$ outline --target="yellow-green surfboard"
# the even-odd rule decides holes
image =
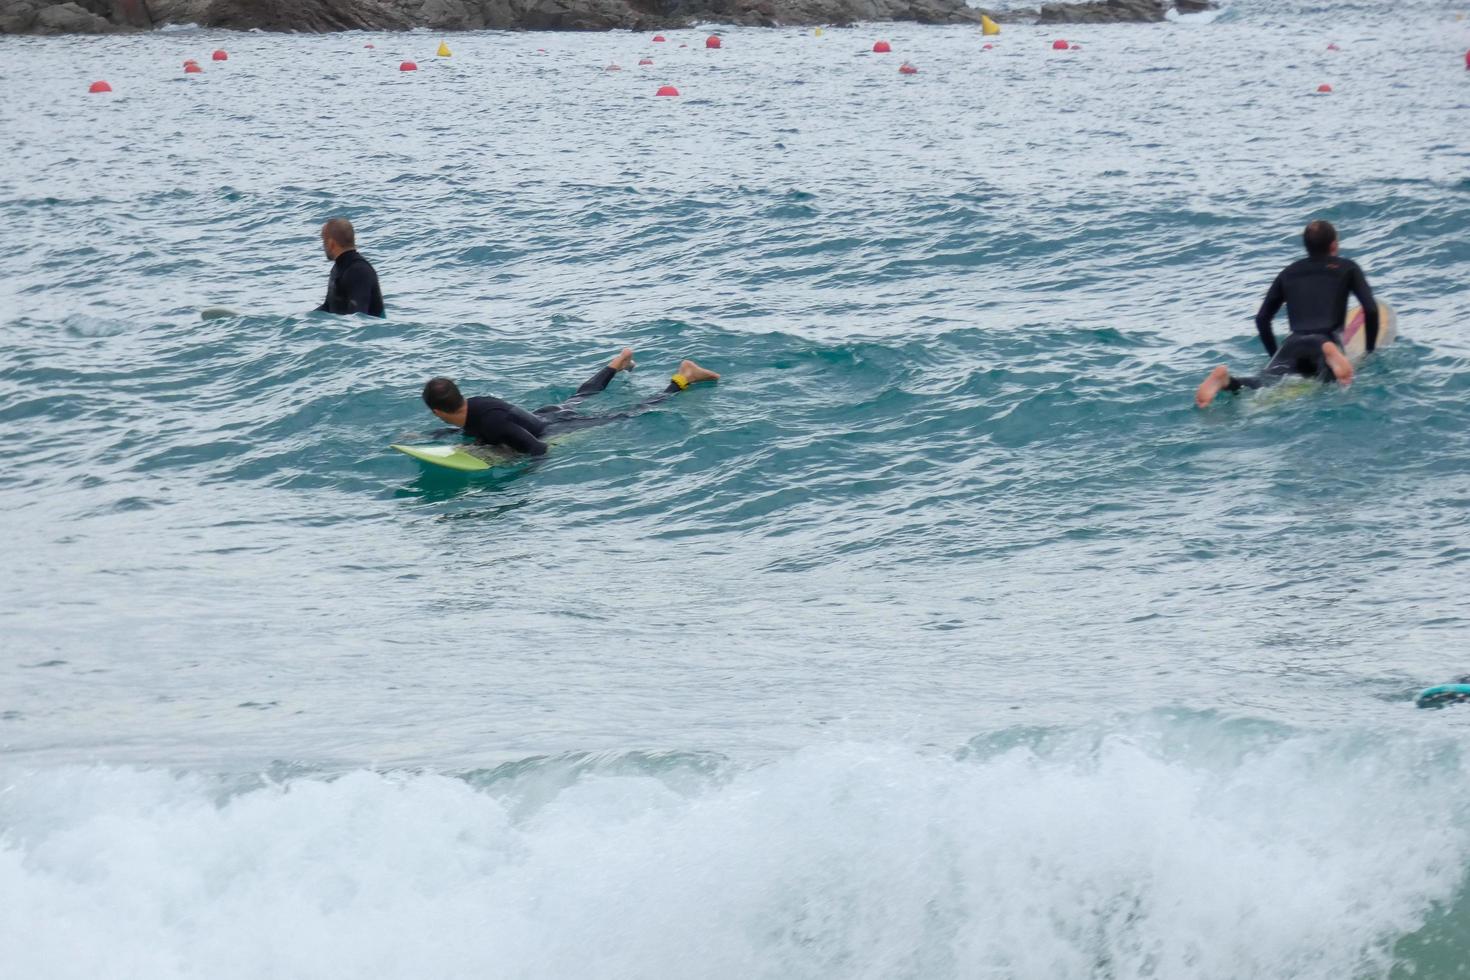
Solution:
[[[481,472],[493,468],[494,463],[465,450],[470,447],[459,445],[426,445],[414,446],[398,444],[392,444],[389,448],[396,450],[420,462],[447,469],[463,472]]]

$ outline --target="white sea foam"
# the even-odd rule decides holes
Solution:
[[[1186,25],[1207,25],[1214,22],[1224,11],[1222,7],[1212,10],[1181,13],[1175,8],[1170,8],[1165,15],[1168,20],[1175,23]]]
[[[1418,928],[1433,905],[1456,894],[1470,843],[1464,808],[1422,769],[1457,765],[1426,750],[1292,736],[1232,743],[1220,731],[1173,728],[1150,734],[1078,736],[942,756],[860,744],[808,749],[767,764],[689,781],[545,763],[496,779],[359,771],[335,779],[301,778],[225,793],[212,778],[116,768],[74,768],[7,774],[0,800],[0,937],[6,976],[29,977],[1087,977],[1343,977],[1384,975],[1395,939]]]

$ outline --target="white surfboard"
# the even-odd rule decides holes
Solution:
[[[1354,307],[1348,314],[1343,331],[1343,350],[1356,365],[1366,354],[1366,333],[1364,329],[1364,314],[1361,307]],[[1392,343],[1396,337],[1396,315],[1388,305],[1380,302],[1378,306],[1379,310],[1379,329],[1375,349],[1381,349]]]

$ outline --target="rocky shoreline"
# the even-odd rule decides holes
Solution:
[[[148,30],[172,24],[195,24],[207,28],[293,32],[327,32],[345,30],[405,30],[420,27],[446,31],[488,29],[560,30],[675,29],[699,23],[721,23],[742,26],[793,26],[836,25],[872,21],[906,21],[927,24],[978,23],[983,12],[961,0],[66,0],[0,0],[0,34],[98,34]],[[1170,9],[1191,12],[1214,8],[1211,0],[1084,0],[1041,4],[1037,13],[991,12],[1000,22],[1071,23],[1155,22],[1164,20]]]

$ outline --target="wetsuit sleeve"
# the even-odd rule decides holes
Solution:
[[[1274,317],[1285,302],[1285,294],[1282,276],[1278,275],[1269,290],[1256,316],[1256,326],[1262,342],[1268,354],[1274,356],[1277,350],[1277,344],[1272,325]]]
[[[1350,283],[1353,293],[1360,303],[1364,312],[1364,325],[1366,341],[1366,352],[1375,351],[1380,327],[1380,317],[1378,305],[1360,267],[1354,263]]]
[[[346,299],[346,308],[340,312],[349,314],[356,313],[371,314],[374,309],[373,296],[376,279],[374,272],[363,262],[357,262],[345,270],[340,280],[340,288]]]
[[[506,419],[498,434],[502,437],[496,441],[518,452],[536,456],[547,455],[548,445],[526,429]]]

